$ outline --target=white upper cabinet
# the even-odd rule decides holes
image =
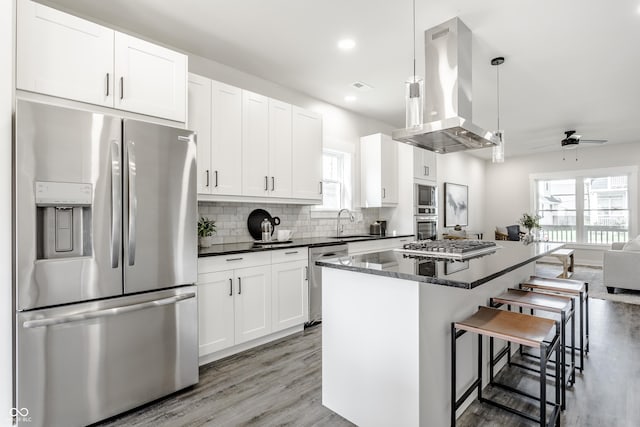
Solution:
[[[121,33],[115,32],[115,70],[117,91],[115,107],[123,110],[165,118],[181,122],[186,120],[187,60],[185,55],[145,41]]]
[[[397,142],[393,141],[388,135],[380,134],[366,136],[361,138],[360,148],[361,160],[361,207],[376,207],[393,206],[398,203],[398,155]]]
[[[269,106],[267,97],[243,89],[242,94],[242,194],[246,196],[268,196],[270,178],[268,161],[269,157]]]
[[[190,73],[188,83],[188,112],[187,127],[197,133],[197,192],[203,194],[208,194],[211,192],[213,173],[211,167],[211,80],[194,74]]]
[[[293,141],[292,156],[292,196],[296,198],[322,201],[322,118],[319,114],[294,106],[292,112],[292,137]]]
[[[22,0],[17,2],[17,63],[16,86],[20,89],[109,107],[113,107],[114,93],[114,31],[102,26],[27,0]]]
[[[212,102],[211,115],[211,165],[212,169],[211,182],[211,193],[222,195],[242,195],[242,89],[216,81],[211,81],[211,98]]]
[[[419,179],[434,181],[436,180],[436,153],[421,148],[413,147],[414,165],[414,178]]]
[[[272,197],[285,198],[290,198],[292,194],[292,105],[272,99],[269,99],[269,171],[270,175],[269,188],[269,194]]]
[[[17,78],[16,85],[18,89],[119,109],[181,122],[186,121],[187,95],[187,56],[182,54],[124,34],[28,0],[19,0],[17,19]]]

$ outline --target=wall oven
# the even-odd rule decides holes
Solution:
[[[415,235],[417,240],[427,240],[425,239],[433,240],[437,239],[437,215],[415,215]]]
[[[414,215],[437,215],[437,189],[436,185],[422,184],[418,183],[414,184],[415,189],[414,200],[415,210]]]

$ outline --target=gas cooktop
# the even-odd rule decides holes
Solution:
[[[493,252],[500,248],[495,242],[476,240],[420,240],[405,244],[402,248],[394,249],[394,251],[427,257],[434,257],[448,259],[465,259]]]

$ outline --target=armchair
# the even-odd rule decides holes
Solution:
[[[613,243],[611,250],[604,251],[603,270],[603,279],[604,285],[609,293],[614,293],[614,288],[619,288],[636,290],[640,290],[640,251],[628,250],[623,250],[624,243]]]
[[[519,225],[512,225],[507,227],[496,227],[495,234],[495,240],[500,240],[505,241],[510,240],[515,241],[519,241],[521,237],[527,233],[520,231]]]

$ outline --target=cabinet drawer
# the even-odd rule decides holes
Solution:
[[[308,259],[308,247],[297,247],[299,248],[294,248],[272,251],[272,263],[274,264],[283,262],[304,260]]]
[[[260,252],[258,253],[245,253],[224,255],[212,257],[204,257],[198,259],[198,273],[200,274],[235,269],[271,264],[271,252]]]

